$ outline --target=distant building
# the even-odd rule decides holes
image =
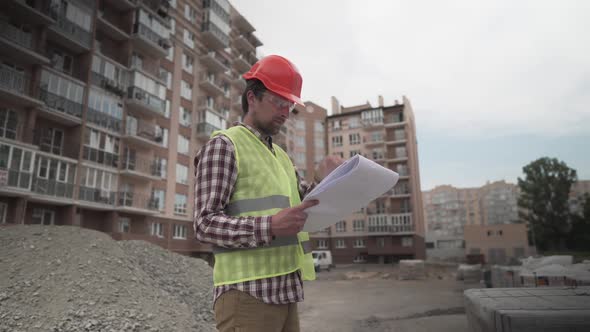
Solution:
[[[409,100],[404,97],[403,102],[388,106],[383,105],[383,99],[379,96],[379,105],[375,108],[368,103],[352,107],[341,107],[337,99],[332,97],[332,114],[327,119],[327,133],[328,153],[347,159],[355,155],[360,154],[399,173],[401,178],[394,189],[386,193],[361,210],[324,231],[312,234],[314,249],[330,249],[336,263],[369,262],[385,263],[407,258],[425,258],[423,214],[414,116]],[[314,162],[319,160],[320,155],[314,155]]]
[[[590,195],[590,180],[580,180],[573,184],[570,191],[569,200],[569,204],[570,212],[578,214],[583,214],[583,206],[585,198],[585,195]]]
[[[515,262],[519,258],[535,254],[534,247],[529,246],[527,234],[527,225],[523,224],[496,224],[492,225],[467,225],[464,227],[465,247],[466,254],[482,254],[486,263],[493,264],[506,264],[511,262]]]

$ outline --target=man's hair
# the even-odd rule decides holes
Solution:
[[[262,97],[262,95],[267,89],[261,81],[257,79],[250,79],[246,81],[247,83],[246,89],[242,95],[242,108],[244,117],[248,113],[249,109],[248,100],[247,95],[249,91],[252,91],[259,101]]]

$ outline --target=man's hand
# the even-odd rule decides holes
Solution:
[[[318,166],[315,173],[315,180],[318,182],[322,180],[330,173],[345,161],[340,156],[330,155],[323,159],[322,161]]]
[[[295,235],[300,232],[303,228],[307,218],[307,214],[304,210],[320,203],[318,200],[310,200],[293,207],[284,209],[271,217],[271,232],[273,236],[290,236]]]

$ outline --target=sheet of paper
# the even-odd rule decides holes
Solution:
[[[397,173],[374,162],[360,155],[357,155],[346,161],[332,172],[307,195],[304,200],[318,199],[321,203],[304,211],[309,215],[303,230],[309,232],[322,230],[342,220],[364,207],[370,202],[393,188],[400,177]]]

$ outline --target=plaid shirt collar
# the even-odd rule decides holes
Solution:
[[[266,144],[269,149],[274,152],[272,138],[272,136],[268,136],[264,137],[261,132],[254,128],[242,122],[236,122],[232,125],[235,126],[240,125],[244,127],[253,133],[257,137]]]

